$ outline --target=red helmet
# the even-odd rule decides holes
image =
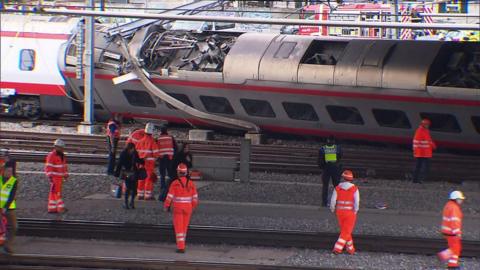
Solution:
[[[423,120],[422,118],[421,124],[422,126],[429,125],[430,126],[431,125],[431,121],[429,119],[425,118]]]
[[[343,176],[344,180],[348,181],[352,181],[354,177],[353,174],[354,173],[350,170],[345,170],[342,174],[342,178]]]
[[[180,163],[177,168],[177,173],[183,175],[187,175],[188,171],[188,167],[183,163]]]

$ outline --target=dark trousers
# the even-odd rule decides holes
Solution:
[[[332,183],[335,188],[339,184],[340,180],[340,173],[339,164],[335,163],[329,163],[327,162],[323,168],[322,177],[323,186],[322,187],[322,206],[326,206],[328,202],[328,196],[330,178],[332,181]]]
[[[171,182],[173,175],[171,166],[172,160],[169,159],[168,156],[165,155],[159,159],[159,172],[160,176],[161,192],[159,198],[160,201],[164,201],[166,196],[168,192],[168,186],[166,182],[166,177],[167,173]]]
[[[430,158],[416,158],[416,163],[413,175],[413,182],[416,183],[420,183],[426,180],[428,176],[430,164]]]
[[[8,210],[6,213],[7,222],[7,226],[6,241],[4,245],[4,246],[9,248],[12,249],[13,247],[14,242],[17,230],[17,221],[16,214],[15,210]]]
[[[114,169],[116,157],[116,153],[119,139],[118,138],[114,138],[113,144],[113,148],[111,142],[110,137],[107,137],[108,155],[108,163],[107,174],[112,175],[114,174]]]
[[[126,188],[125,195],[125,205],[127,206],[134,207],[134,197],[135,199],[137,193],[137,189],[138,181],[136,176],[134,175],[130,175],[125,178],[125,184]],[[130,196],[130,203],[128,203],[128,199]]]

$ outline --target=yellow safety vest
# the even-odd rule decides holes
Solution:
[[[325,162],[336,162],[337,160],[337,146],[335,145],[331,146],[325,145],[323,147],[325,158]]]
[[[9,198],[14,186],[17,181],[17,179],[13,176],[11,176],[9,180],[4,183],[3,182],[3,176],[0,176],[0,185],[1,189],[0,196],[0,208],[4,208]],[[14,199],[10,205],[9,209],[16,209],[16,202]]]

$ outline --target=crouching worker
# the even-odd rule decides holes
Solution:
[[[127,143],[124,149],[121,153],[115,172],[115,176],[123,180],[126,188],[125,191],[125,201],[123,205],[124,209],[135,209],[134,199],[136,196],[137,191],[138,179],[143,179],[146,175],[145,171],[143,167],[143,160],[140,159],[133,143]],[[127,201],[130,197],[130,202]]]
[[[178,177],[172,181],[164,204],[164,211],[168,211],[172,206],[173,210],[173,223],[175,232],[177,248],[177,253],[185,253],[186,237],[191,215],[198,205],[198,196],[195,184],[190,178],[188,174],[188,167],[182,163],[178,165],[177,170]]]
[[[340,228],[340,235],[334,246],[333,254],[341,254],[345,246],[348,253],[352,255],[356,252],[353,244],[352,233],[355,226],[357,214],[359,206],[360,195],[357,186],[351,183],[354,177],[352,171],[346,169],[342,174],[343,181],[338,185],[336,187],[332,194],[330,206],[331,211],[336,213],[337,218]]]
[[[0,176],[0,202],[1,222],[5,221],[3,218],[6,217],[6,224],[4,222],[3,224],[4,229],[0,233],[0,242],[1,244],[3,241],[4,251],[9,254],[13,253],[13,244],[17,228],[17,222],[15,210],[16,208],[16,203],[15,199],[18,188],[17,180],[13,173],[14,166],[14,162],[6,162],[4,168],[3,172]],[[6,227],[7,223],[8,225],[8,230]]]

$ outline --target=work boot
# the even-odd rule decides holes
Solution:
[[[69,210],[66,208],[62,209],[64,210],[59,210],[58,213],[62,214],[67,212]]]
[[[176,253],[185,253],[185,249],[178,249],[177,248]]]
[[[129,208],[128,204],[125,203],[123,204],[122,205],[123,208],[128,210]]]
[[[342,253],[343,252],[339,252],[335,250],[334,250],[332,252],[334,255],[338,255]]]
[[[132,202],[131,201],[130,206],[131,209],[135,209],[134,202]]]

